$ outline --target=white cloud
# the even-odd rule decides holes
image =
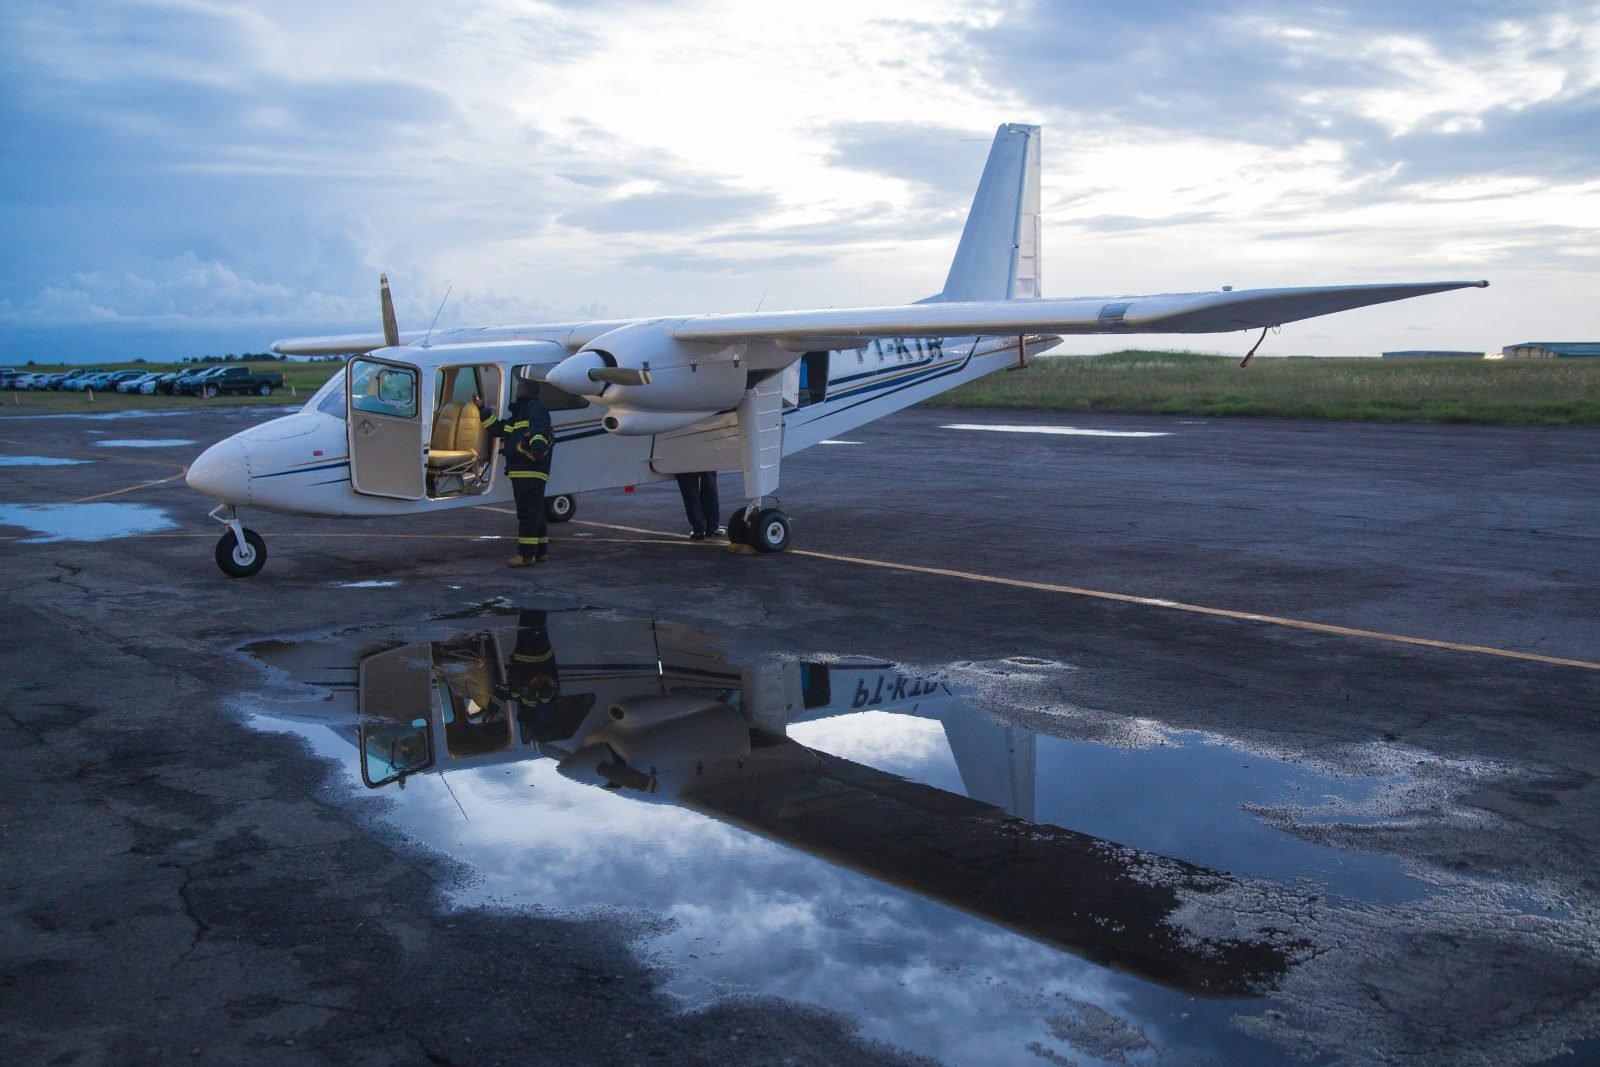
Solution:
[[[0,265],[0,316],[33,322],[285,320],[285,334],[369,325],[377,272],[389,271],[407,321],[430,318],[450,286],[445,320],[568,318],[599,303],[612,315],[895,302],[937,291],[992,129],[1003,120],[1045,124],[1045,290],[1054,295],[1458,276],[1491,278],[1509,301],[1472,294],[1363,312],[1294,331],[1294,351],[1371,352],[1419,320],[1449,327],[1440,345],[1491,348],[1523,334],[1593,335],[1600,327],[1589,305],[1596,263],[1573,233],[1600,223],[1600,3],[1551,2],[1525,14],[1488,4],[1353,4],[1291,11],[1250,0],[1205,9],[1172,2],[1132,9],[945,0],[830,0],[795,9],[724,1],[589,5],[482,0],[458,7],[154,0],[147,2],[30,4],[0,15],[11,61],[0,72],[0,122],[30,149],[30,167],[8,177],[0,218],[18,250]]]

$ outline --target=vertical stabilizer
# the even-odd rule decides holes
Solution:
[[[1041,296],[1040,281],[1040,126],[1007,124],[999,126],[942,294],[930,300],[936,302],[1030,298]]]

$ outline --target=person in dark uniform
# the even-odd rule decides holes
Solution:
[[[677,473],[676,478],[691,530],[689,536],[690,540],[703,540],[710,534],[721,536],[727,532],[719,522],[719,503],[716,472],[712,471]]]
[[[499,418],[475,395],[474,400],[489,436],[501,439],[507,477],[511,480],[518,517],[518,553],[506,561],[508,566],[517,567],[548,561],[548,540],[544,508],[544,494],[549,475],[554,437],[549,413],[539,396],[537,383],[523,379],[518,382],[516,396],[506,417]]]
[[[519,616],[516,642],[506,667],[507,683],[495,687],[489,707],[490,715],[503,717],[514,702],[519,741],[523,744],[567,740],[577,731],[593,701],[562,701],[558,667],[548,628],[547,612],[540,610],[523,610]]]

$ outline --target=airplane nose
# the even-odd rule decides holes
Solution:
[[[247,503],[249,492],[249,456],[247,448],[237,440],[229,439],[215,444],[202,453],[190,466],[186,479],[188,485],[197,491],[226,503]]]

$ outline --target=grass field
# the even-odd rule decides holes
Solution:
[[[1443,359],[1259,358],[1242,370],[1236,358],[1163,351],[1121,351],[1099,356],[1035,358],[1024,371],[996,373],[942,395],[929,403],[970,407],[1030,408],[1082,412],[1115,412],[1322,419],[1540,425],[1600,425],[1600,359],[1520,360]]]
[[[1235,358],[1164,351],[1122,351],[1099,356],[1037,358],[1022,372],[1000,372],[937,397],[932,403],[955,406],[1047,409],[1076,412],[1107,412],[1528,425],[1600,425],[1600,359],[1542,360],[1259,358],[1241,370]],[[162,397],[48,392],[0,393],[0,414],[75,413],[149,408],[302,403],[342,365],[329,362],[263,361],[252,366],[285,374],[288,387],[268,397]],[[141,364],[106,365],[102,369],[180,369]]]

